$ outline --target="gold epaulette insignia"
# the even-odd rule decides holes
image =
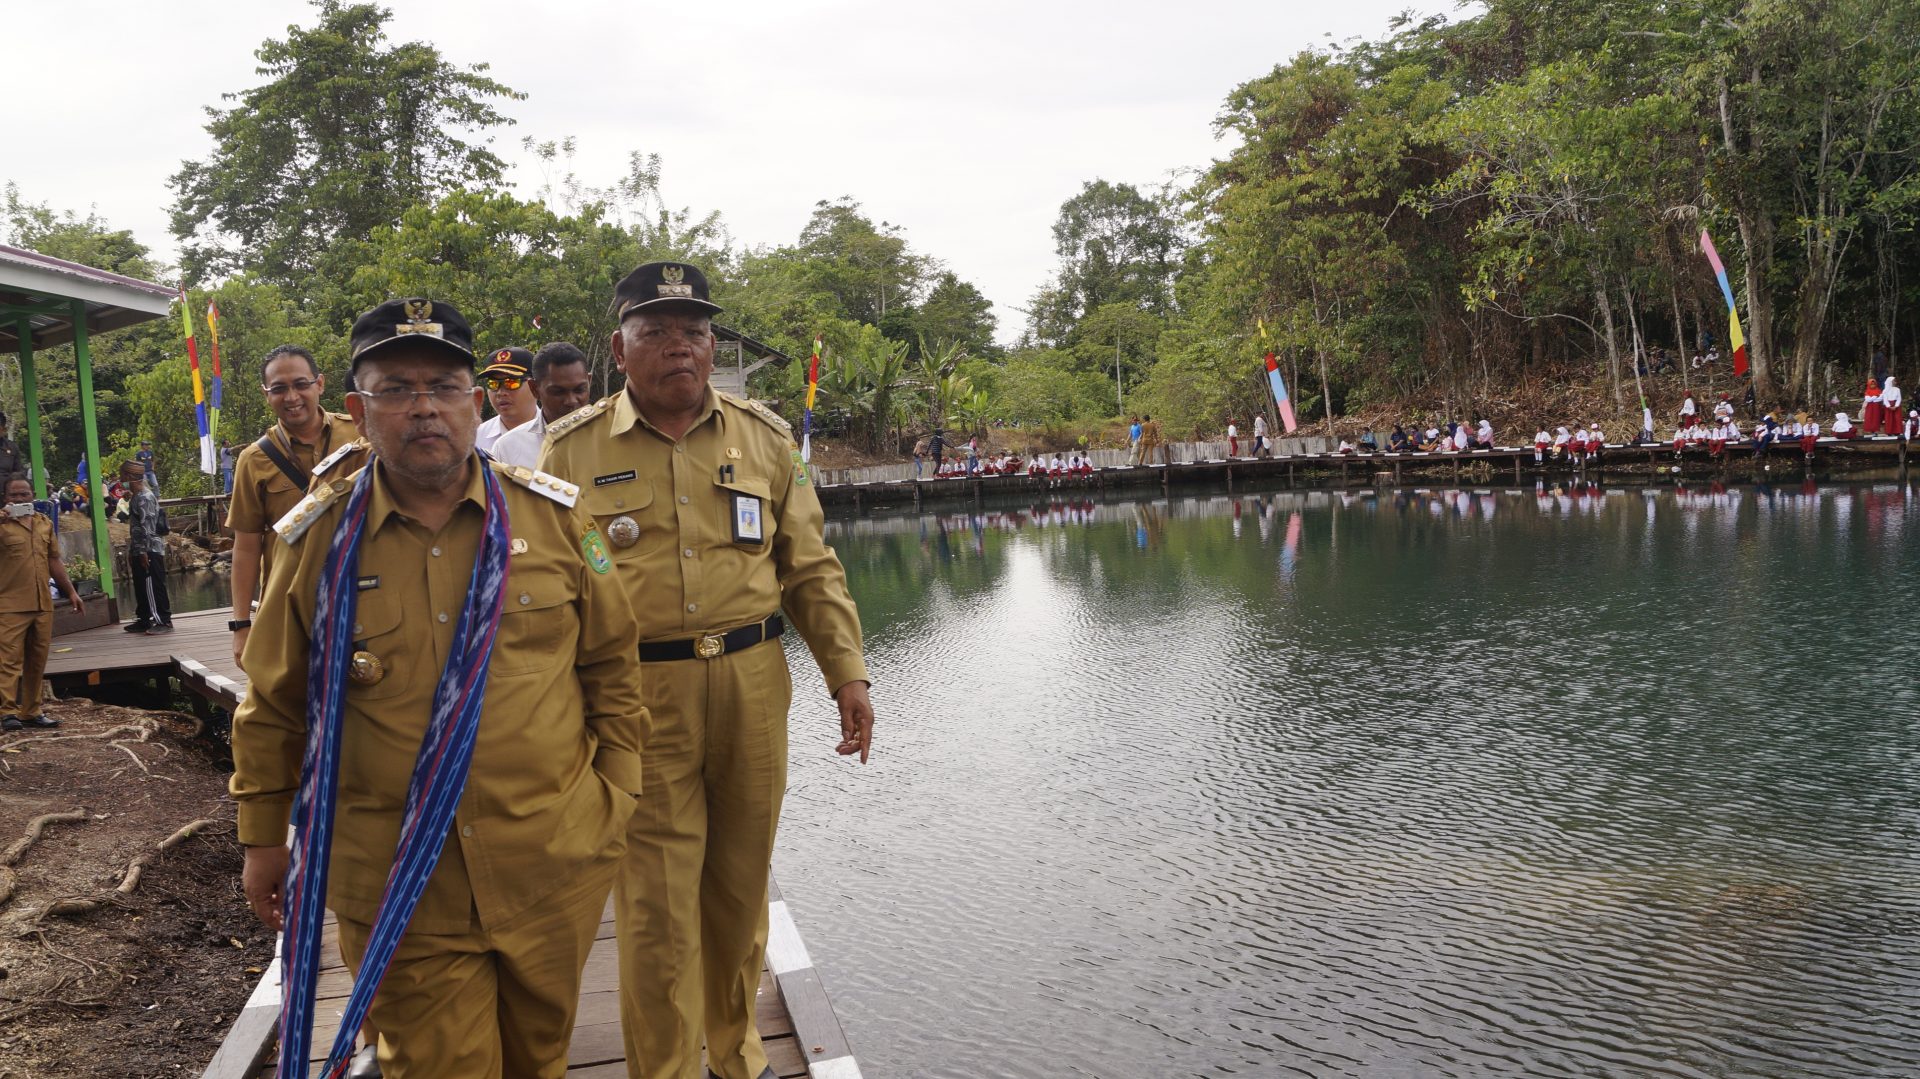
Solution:
[[[575,506],[580,491],[577,485],[541,471],[523,466],[492,460],[491,464],[495,473],[567,507]],[[554,428],[550,426],[548,432],[550,436]]]
[[[787,437],[791,439],[792,431],[791,423],[767,406],[756,400],[738,397],[728,394],[720,394],[723,399],[756,415]]]
[[[363,439],[356,439],[339,448],[315,465],[313,471],[316,476],[323,474],[340,461],[354,452],[368,448],[368,443]]]
[[[611,395],[592,404],[584,406],[549,424],[545,431],[545,439],[550,441],[559,439],[578,429],[594,418],[606,412],[612,407],[615,397]]]
[[[334,483],[321,483],[316,486],[284,516],[272,526],[274,531],[284,542],[290,545],[298,541],[307,529],[325,514],[327,508],[333,500],[350,492],[353,485],[350,477]]]

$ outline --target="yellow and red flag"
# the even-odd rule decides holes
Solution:
[[[179,291],[183,327],[192,380],[196,423],[200,450],[200,470],[207,475],[217,475],[217,463],[209,426],[208,408],[202,380],[190,307],[183,285]]]

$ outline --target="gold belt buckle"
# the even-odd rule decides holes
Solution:
[[[697,657],[703,659],[710,659],[720,655],[724,650],[724,640],[722,636],[717,634],[701,636],[695,642],[694,650]]]

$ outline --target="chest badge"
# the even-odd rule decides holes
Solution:
[[[509,551],[511,555],[517,555],[526,553],[529,548],[529,543],[525,538],[519,537],[511,539]]]
[[[742,457],[741,451],[737,448],[733,447],[728,447],[725,452],[726,458],[733,460],[740,460]]]
[[[639,538],[640,530],[636,521],[631,517],[623,515],[611,521],[607,528],[607,536],[614,546],[624,549],[633,546]]]
[[[347,672],[349,680],[358,685],[371,686],[380,683],[384,678],[386,672],[383,661],[371,652],[362,650],[355,652],[351,658]]]

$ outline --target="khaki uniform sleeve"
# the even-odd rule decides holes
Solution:
[[[234,469],[234,488],[230,497],[228,516],[225,525],[232,532],[265,533],[274,522],[268,520],[256,473],[263,456],[256,444],[248,444],[237,456]]]
[[[844,570],[833,550],[825,545],[823,534],[824,515],[813,486],[813,477],[799,461],[796,448],[785,486],[777,495],[777,522],[773,554],[781,591],[781,605],[806,642],[824,676],[830,694],[852,681],[870,681],[863,657],[863,638],[857,609],[848,590]]]
[[[276,846],[286,842],[292,802],[298,789],[305,747],[309,632],[305,603],[297,598],[303,584],[310,593],[314,574],[304,570],[311,551],[282,550],[270,573],[242,660],[251,685],[232,722],[233,773],[229,791],[238,804],[238,839],[248,846]],[[268,537],[267,542],[280,543],[278,537]]]
[[[642,791],[641,750],[652,723],[643,699],[636,624],[625,590],[615,572],[599,573],[578,556],[578,543],[593,523],[585,514],[575,509],[568,524],[580,576],[579,603],[579,642],[575,665],[586,706],[586,722],[599,739],[593,767],[608,780],[632,795]]]

